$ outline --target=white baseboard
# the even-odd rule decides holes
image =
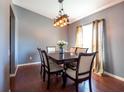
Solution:
[[[26,66],[31,65],[40,64],[42,62],[34,62],[30,63],[20,64],[16,65],[19,67],[22,66]]]
[[[17,73],[18,69],[18,66],[16,66],[16,69],[14,74],[10,74],[10,77],[15,77]]]
[[[34,62],[30,63],[20,64],[16,66],[16,69],[14,74],[10,74],[10,77],[15,77],[17,73],[19,67],[31,65],[40,64],[42,62]]]
[[[124,78],[122,77],[120,77],[116,75],[112,74],[108,72],[104,72],[104,74],[108,75],[119,80],[124,81]]]

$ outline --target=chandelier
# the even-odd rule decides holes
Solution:
[[[68,15],[66,14],[64,14],[63,3],[62,4],[63,0],[58,0],[58,1],[60,4],[60,8],[58,16],[54,19],[54,23],[53,26],[58,27],[63,27],[69,24],[69,22]]]

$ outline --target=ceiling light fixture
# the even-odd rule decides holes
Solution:
[[[56,27],[63,27],[69,24],[69,19],[68,18],[69,16],[68,15],[64,13],[63,5],[63,1],[65,0],[58,0],[58,1],[60,4],[60,8],[58,16],[54,19],[54,24],[52,24]]]

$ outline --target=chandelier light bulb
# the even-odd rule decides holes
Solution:
[[[63,24],[64,26],[68,24],[66,23]]]
[[[55,22],[53,26],[57,27],[56,26],[56,24]]]
[[[57,27],[59,24],[59,22],[56,22]]]
[[[62,20],[58,21],[61,23],[62,23]]]
[[[60,27],[63,27],[65,25],[61,24]]]

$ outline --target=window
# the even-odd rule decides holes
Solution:
[[[83,45],[83,37],[82,34],[83,36],[82,32],[83,34],[82,30],[83,30],[81,26],[79,26],[77,27],[76,38],[76,42],[75,46],[78,47],[82,47]]]
[[[86,25],[77,27],[76,41],[76,45],[74,46],[78,47],[89,48],[88,51],[88,52],[92,52],[92,29],[93,31],[92,27],[93,28],[92,24],[90,24]]]
[[[88,51],[89,52],[93,51],[92,50],[92,24],[88,24],[88,25],[83,26],[83,34],[82,32],[83,36],[82,34],[83,40],[83,48],[89,48]]]

